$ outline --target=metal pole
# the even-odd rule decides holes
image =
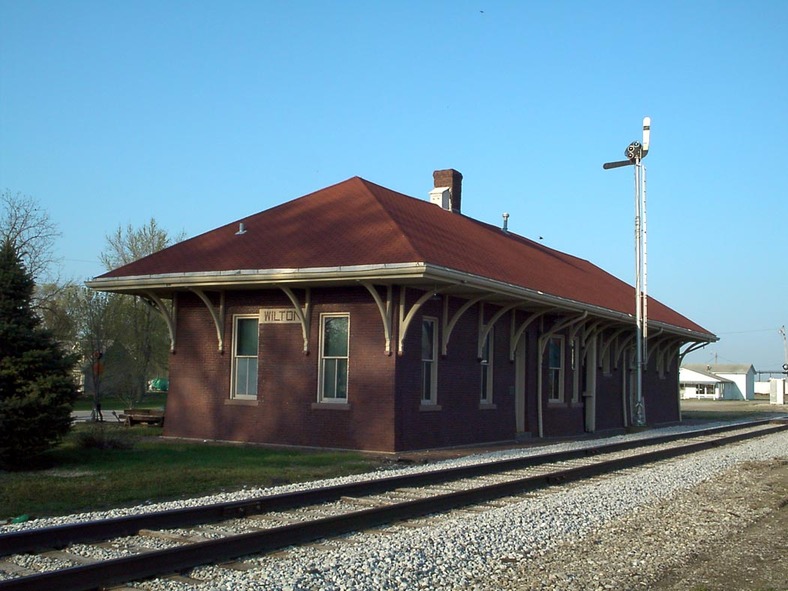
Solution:
[[[648,295],[647,280],[648,276],[647,261],[647,212],[646,189],[646,166],[641,162],[641,189],[642,211],[642,233],[643,265],[643,311],[644,343],[644,356],[647,360],[648,354],[647,344],[648,334]]]
[[[633,411],[633,425],[640,426],[644,425],[643,414],[643,397],[642,388],[643,366],[643,299],[642,295],[643,289],[643,251],[641,177],[641,160],[640,155],[636,153],[634,163],[635,207],[635,297],[636,319],[636,388],[635,405]]]
[[[635,207],[635,302],[636,328],[636,383],[635,403],[632,412],[632,425],[645,426],[645,407],[643,393],[643,373],[647,357],[646,348],[646,341],[648,333],[647,279],[646,214],[646,175],[642,160],[649,151],[651,118],[646,116],[643,120],[643,143],[632,142],[625,151],[626,160],[605,163],[602,168],[606,170],[625,166],[634,165]]]

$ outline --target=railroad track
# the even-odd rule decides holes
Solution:
[[[760,421],[691,432],[597,445],[593,447],[424,472],[386,476],[377,479],[296,492],[278,494],[239,501],[0,534],[0,570],[10,577],[0,581],[0,591],[54,589],[61,591],[96,589],[151,577],[175,573],[201,565],[220,563],[248,555],[269,553],[279,549],[525,493],[548,486],[581,480],[788,429],[787,422]],[[79,548],[88,544],[104,549],[107,560],[85,559]],[[152,539],[169,546],[163,549],[150,549]],[[44,572],[34,572],[32,568],[18,564],[38,563]],[[124,547],[124,556],[117,556],[119,544]],[[71,565],[57,568],[55,563]],[[29,560],[14,560],[22,555]]]

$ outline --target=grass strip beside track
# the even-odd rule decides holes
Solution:
[[[154,427],[125,427],[121,425],[105,424],[107,437],[128,440],[133,446],[129,449],[101,449],[80,447],[79,440],[96,427],[88,424],[77,426],[61,445],[41,458],[41,465],[28,471],[0,472],[0,521],[22,515],[40,517],[99,510],[142,503],[176,499],[241,489],[245,487],[261,487],[326,478],[369,471],[380,465],[379,460],[357,453],[329,451],[274,450],[256,446],[211,443],[167,441],[158,439],[162,429]]]

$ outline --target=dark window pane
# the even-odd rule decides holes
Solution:
[[[430,360],[434,359],[434,333],[435,323],[429,320],[424,320],[422,323],[422,340],[421,344],[422,348],[422,360]]]
[[[252,356],[256,357],[258,352],[258,319],[239,319],[237,323],[236,348],[236,355],[243,356]]]
[[[329,317],[325,318],[324,331],[324,356],[329,357],[348,357],[348,317]]]

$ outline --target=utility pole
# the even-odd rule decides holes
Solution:
[[[635,203],[635,218],[634,222],[635,242],[635,295],[636,329],[636,397],[634,409],[633,424],[637,426],[645,425],[645,406],[642,386],[646,344],[648,336],[647,275],[646,207],[646,171],[642,161],[648,153],[650,145],[650,131],[651,121],[650,117],[644,117],[642,143],[635,141],[629,144],[624,153],[626,160],[606,163],[602,166],[604,170],[634,165]]]

